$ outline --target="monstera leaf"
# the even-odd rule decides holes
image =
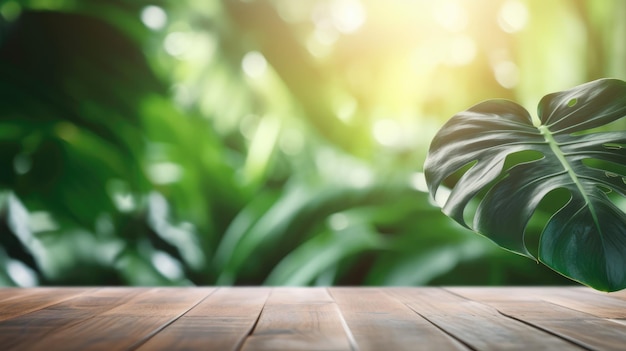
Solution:
[[[608,195],[609,191],[626,197],[626,148],[626,131],[598,131],[604,126],[626,116],[626,82],[614,79],[601,79],[578,86],[569,90],[547,95],[540,101],[538,109],[539,123],[534,124],[528,112],[518,104],[505,100],[491,100],[483,102],[455,115],[445,124],[432,141],[425,165],[425,173],[430,193],[434,196],[443,183],[460,172],[464,172],[454,186],[443,207],[443,212],[461,224],[489,238],[501,247],[533,258],[525,243],[525,232],[531,218],[546,195],[554,190],[564,189],[570,193],[569,201],[552,214],[544,228],[538,243],[538,259],[545,264],[563,275],[599,290],[615,291],[626,287],[626,215]],[[524,151],[540,153],[539,159],[515,163],[507,169],[513,155]],[[467,206],[474,198],[480,198],[472,225],[465,222]]]

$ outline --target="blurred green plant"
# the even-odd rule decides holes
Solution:
[[[52,285],[312,284],[389,285],[446,284],[561,284],[569,282],[545,267],[501,254],[493,244],[449,220],[429,199],[421,170],[427,145],[445,117],[474,101],[495,96],[531,102],[539,92],[604,76],[625,76],[625,52],[621,37],[624,2],[591,3],[583,1],[534,2],[486,0],[483,7],[460,1],[385,2],[349,0],[271,0],[241,1],[157,0],[0,0],[0,285]],[[550,207],[535,214],[547,217]]]

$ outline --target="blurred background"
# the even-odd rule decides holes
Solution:
[[[568,280],[540,264],[506,251],[449,220],[429,198],[421,171],[431,138],[450,116],[488,98],[514,99],[533,113],[541,96],[602,77],[626,78],[626,1],[543,0],[246,0],[0,0],[0,286],[71,285],[481,285],[568,284]]]

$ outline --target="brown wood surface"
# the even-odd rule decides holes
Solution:
[[[617,323],[601,316],[623,315],[626,309],[625,305],[609,296],[569,290],[551,288],[541,289],[514,288],[506,299],[501,296],[495,298],[493,290],[481,294],[480,290],[470,291],[466,289],[450,289],[455,293],[489,305],[496,309],[506,316],[519,320],[588,349],[597,350],[626,350],[626,325]],[[609,311],[608,306],[615,308],[613,312]],[[521,297],[518,301],[517,296]]]
[[[338,304],[348,327],[354,337],[358,350],[397,350],[408,349],[408,345],[427,345],[433,350],[468,350],[465,346],[439,329],[421,316],[410,309],[406,305],[385,293],[383,290],[375,288],[330,288],[332,296]]]
[[[324,288],[282,288],[273,290],[265,305],[258,322],[253,332],[246,340],[243,346],[244,351],[261,350],[353,350],[353,343],[350,333],[344,326],[344,321],[337,305]]]
[[[7,350],[265,350],[579,350],[626,350],[626,295],[622,292],[609,294],[578,287],[541,288],[513,287],[381,288],[240,288],[222,287],[218,288],[58,288],[0,289],[0,350]]]
[[[496,309],[484,304],[457,296],[439,288],[423,288],[417,291],[409,288],[397,288],[390,291],[413,310],[446,332],[468,345],[473,349],[484,350],[517,350],[526,349],[530,350],[549,349],[578,349],[573,345],[566,341],[556,338],[549,334],[503,315]]]
[[[212,350],[221,351],[238,350],[254,326],[270,292],[269,288],[222,288],[210,295],[194,308],[142,345],[138,350]]]

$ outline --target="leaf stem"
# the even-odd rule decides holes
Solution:
[[[558,143],[555,139],[551,131],[545,125],[541,125],[537,127],[544,138],[550,147],[550,148],[565,169],[587,205],[589,206],[589,209],[595,223],[599,227],[599,221],[597,217],[596,212],[579,178],[570,164],[566,158]]]

